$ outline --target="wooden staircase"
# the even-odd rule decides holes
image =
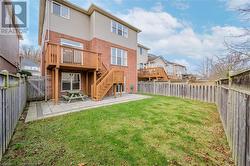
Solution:
[[[119,84],[123,84],[124,82],[124,71],[120,69],[116,68],[111,68],[109,71],[106,66],[102,63],[102,66],[100,70],[98,72],[97,70],[97,75],[98,79],[96,81],[96,85],[92,85],[92,91],[93,93],[92,98],[95,100],[101,100],[108,92],[112,87],[114,85]]]

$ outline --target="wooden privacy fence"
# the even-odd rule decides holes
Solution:
[[[19,118],[26,104],[26,82],[25,80],[15,76],[7,74],[4,74],[0,73],[0,161],[2,157],[2,156],[7,148],[12,136]]]
[[[28,101],[40,100],[44,100],[45,98],[45,78],[43,77],[31,77],[27,79],[27,97]]]
[[[216,100],[216,86],[211,84],[204,85],[200,84],[196,84],[178,83],[163,82],[159,82],[153,81],[155,82],[139,82],[138,87],[138,91],[142,93],[147,93],[160,95],[169,96],[174,96],[192,99],[208,102],[214,103]]]
[[[138,92],[142,93],[146,93],[160,95],[169,96],[173,96],[191,99],[207,102],[214,103],[216,104],[223,124],[224,130],[226,134],[236,165],[243,166],[250,166],[250,133],[249,129],[250,123],[250,114],[249,116],[250,108],[250,91],[243,91],[233,88],[220,85],[210,84],[196,84],[180,83],[160,82],[155,82],[138,82]]]

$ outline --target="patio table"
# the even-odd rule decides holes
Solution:
[[[66,96],[62,96],[67,100],[68,100],[68,103],[72,102],[71,101],[71,100],[76,99],[82,99],[84,101],[85,98],[86,100],[87,96],[82,94],[81,91],[77,90],[70,90],[66,91],[67,93],[67,98]]]

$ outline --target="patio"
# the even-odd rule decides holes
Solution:
[[[90,99],[86,99],[86,101],[79,101],[68,103],[65,101],[60,101],[58,105],[56,105],[51,101],[46,102],[44,101],[35,102],[31,102],[28,109],[28,113],[26,117],[25,122],[35,121],[36,120],[43,119],[56,116],[74,112],[76,112],[92,108],[94,108],[111,105],[113,104],[117,104],[126,102],[139,100],[149,98],[150,96],[141,95],[135,94],[125,94],[121,96],[114,98],[113,96],[107,97],[100,101],[94,101]]]

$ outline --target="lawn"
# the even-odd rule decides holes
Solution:
[[[77,165],[81,163],[89,165],[233,165],[228,146],[221,122],[215,105],[206,103],[172,97],[154,96],[152,98],[138,101],[97,108],[29,123],[26,124],[20,121],[8,150],[2,160],[2,164],[10,164],[17,165],[26,163],[44,165]]]

